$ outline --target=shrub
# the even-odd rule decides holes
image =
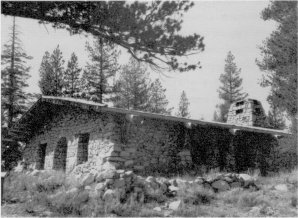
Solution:
[[[63,172],[55,171],[51,171],[51,176],[50,174],[49,176],[50,172],[47,172],[38,177],[35,187],[38,192],[44,192],[51,193],[58,189],[65,184],[65,175]]]
[[[211,202],[211,200],[215,198],[215,194],[212,190],[208,189],[205,188],[200,185],[193,183],[195,184],[189,185],[185,184],[180,187],[177,194],[178,196],[184,203],[189,204],[197,205],[200,204],[207,204]]]
[[[247,191],[242,190],[244,189],[239,188],[235,188],[228,191],[222,192],[220,192],[218,193],[217,198],[223,200],[224,203],[233,204],[233,205],[237,204],[238,201],[242,194],[247,194]]]
[[[173,212],[174,213],[170,215],[172,216],[177,217],[202,217],[209,215],[205,212],[199,207],[195,205],[190,205],[182,204],[182,206],[177,210]]]
[[[261,194],[261,192],[257,192],[245,193],[243,192],[241,196],[239,197],[238,204],[241,207],[252,207],[260,205],[269,205],[269,202],[266,197]]]

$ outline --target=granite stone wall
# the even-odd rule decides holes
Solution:
[[[260,102],[256,100],[252,99],[246,99],[248,100],[244,100],[233,103],[230,107],[228,114],[227,123],[233,124],[244,125],[253,126],[266,127],[266,116],[263,108]]]
[[[192,162],[188,149],[184,144],[183,133],[181,135],[177,134],[177,123],[164,120],[145,119],[140,117],[130,117],[129,115],[112,113],[105,112],[101,113],[94,111],[62,106],[57,106],[56,114],[51,118],[44,121],[44,126],[36,132],[34,137],[30,140],[25,149],[24,154],[24,159],[28,163],[30,168],[37,169],[55,169],[64,170],[68,173],[72,171],[77,165],[87,161],[89,166],[94,168],[103,166],[107,161],[118,169],[132,169],[138,172],[167,171]],[[44,154],[39,149],[41,145],[46,146]]]

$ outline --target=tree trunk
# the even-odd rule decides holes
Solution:
[[[99,97],[99,103],[103,103],[103,81],[104,83],[103,78],[104,80],[103,71],[103,41],[101,37],[100,39],[100,87],[98,88],[100,88],[99,92],[100,90]]]

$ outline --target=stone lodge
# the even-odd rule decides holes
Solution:
[[[270,155],[270,146],[277,141],[275,135],[286,136],[287,132],[246,125],[240,125],[239,122],[223,123],[189,119],[110,107],[105,105],[86,100],[62,97],[56,97],[42,96],[13,127],[9,134],[14,138],[27,144],[23,156],[28,167],[34,169],[48,169],[63,170],[67,173],[72,172],[80,164],[87,163],[94,168],[102,166],[107,163],[118,169],[129,169],[142,174],[155,172],[169,174],[180,173],[190,169],[194,170],[201,167],[226,169],[240,172],[252,168],[260,168],[264,174],[269,164],[266,160],[266,156]],[[248,109],[255,102],[249,99]],[[232,107],[229,117],[234,110],[237,115],[237,108]],[[247,107],[245,103],[236,106]],[[244,118],[250,122],[250,118]]]

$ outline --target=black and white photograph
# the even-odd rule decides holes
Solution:
[[[5,1],[1,2],[1,217],[298,217],[297,66],[297,1],[257,0],[157,1],[153,0],[127,1]]]

